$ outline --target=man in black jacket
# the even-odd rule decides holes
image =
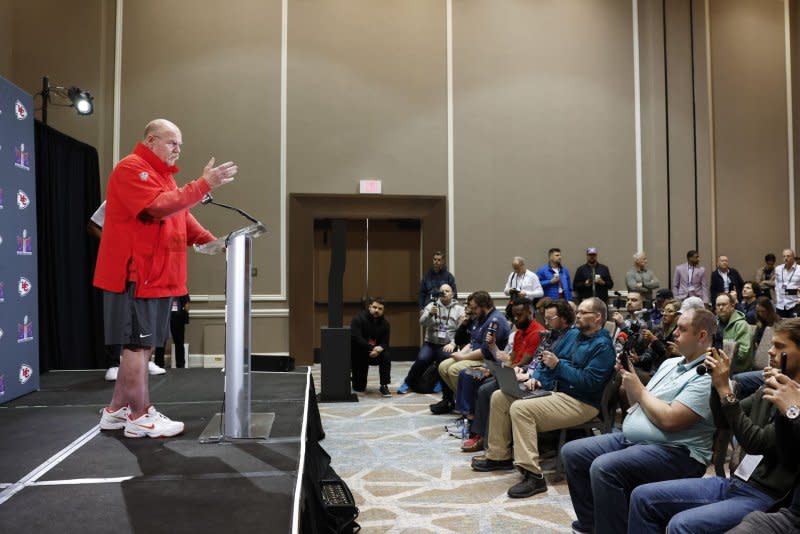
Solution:
[[[596,297],[601,299],[606,304],[608,300],[608,293],[613,287],[613,280],[607,266],[600,264],[597,260],[597,248],[591,247],[586,250],[587,262],[576,270],[573,282],[573,287],[575,294],[577,303],[591,297]]]
[[[732,291],[736,291],[738,301],[742,301],[742,290],[744,285],[744,281],[739,273],[736,269],[729,267],[729,260],[727,256],[722,255],[718,257],[717,269],[711,273],[710,282],[710,296],[712,305],[716,302],[716,297],[721,293],[729,293]]]
[[[453,291],[454,298],[457,298],[458,293],[454,276],[449,272],[444,264],[444,259],[442,251],[437,251],[433,253],[432,266],[425,274],[420,284],[418,299],[418,306],[421,311],[431,302],[434,302],[439,296],[439,288],[444,284],[449,285]]]
[[[381,297],[367,298],[368,308],[358,313],[351,321],[351,361],[352,383],[353,390],[357,392],[364,392],[366,388],[368,369],[369,365],[378,365],[380,378],[380,392],[383,397],[391,397],[389,390],[391,363],[389,352],[390,330],[390,324],[384,317],[384,303]]]

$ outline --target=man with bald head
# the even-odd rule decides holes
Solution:
[[[124,429],[124,435],[129,438],[174,436],[182,432],[185,424],[162,415],[149,403],[148,362],[154,347],[163,346],[167,338],[172,298],[186,294],[186,246],[206,243],[215,239],[188,211],[211,190],[232,181],[238,169],[232,161],[214,167],[214,157],[207,163],[201,177],[179,188],[172,176],[179,170],[174,166],[181,154],[182,138],[179,127],[164,119],[157,119],[147,124],[142,141],[113,170],[108,182],[106,215],[95,272],[94,285],[103,290],[105,343],[123,345],[123,354],[111,403],[103,411],[99,427],[104,430]]]

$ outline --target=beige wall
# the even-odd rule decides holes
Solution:
[[[288,351],[288,324],[281,280],[282,203],[290,193],[355,193],[360,178],[382,178],[385,194],[448,195],[447,34],[446,3],[423,0],[400,2],[297,0],[289,1],[286,78],[286,188],[281,189],[281,0],[236,0],[223,4],[210,0],[139,0],[124,2],[121,74],[120,153],[128,153],[149,119],[163,115],[182,126],[185,144],[179,183],[196,178],[211,155],[241,163],[237,182],[217,191],[215,197],[257,214],[271,230],[256,245],[254,351]],[[545,261],[546,248],[560,245],[571,271],[584,261],[584,248],[596,245],[621,289],[637,245],[633,17],[631,2],[614,0],[581,1],[477,0],[453,3],[453,199],[455,270],[461,291],[483,288],[500,291],[513,255],[524,255],[533,269]],[[776,0],[708,0],[709,22],[704,1],[639,2],[639,40],[641,96],[643,239],[652,267],[665,285],[688,249],[698,247],[706,267],[719,250],[748,278],[766,251],[778,252],[789,240],[787,125],[783,39],[783,3]],[[114,79],[115,1],[92,0],[71,4],[34,0],[0,0],[12,17],[0,18],[0,73],[30,92],[38,91],[43,73],[60,83],[82,85],[96,94],[97,112],[83,119],[62,108],[50,111],[51,125],[99,148],[103,176],[111,169]],[[191,293],[213,299],[194,301],[196,313],[187,332],[192,352],[217,352],[222,322],[224,259],[192,256],[189,268]],[[235,214],[200,206],[193,213],[214,232],[222,233],[243,223]],[[793,3],[793,91],[797,93],[800,15]]]

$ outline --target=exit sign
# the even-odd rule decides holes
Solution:
[[[366,179],[364,180],[360,180],[359,185],[359,193],[364,194],[382,194],[382,181],[374,179]]]

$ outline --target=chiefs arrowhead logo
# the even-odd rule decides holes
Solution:
[[[17,99],[14,107],[16,116],[18,120],[24,120],[29,115],[24,105]]]
[[[18,292],[20,296],[25,296],[29,294],[32,288],[31,282],[25,277],[20,277],[18,284]]]
[[[23,363],[20,367],[19,374],[19,378],[20,384],[25,384],[33,375],[33,369],[28,365]]]
[[[30,199],[28,195],[22,190],[18,190],[17,197],[17,204],[20,210],[27,208],[30,204]]]

